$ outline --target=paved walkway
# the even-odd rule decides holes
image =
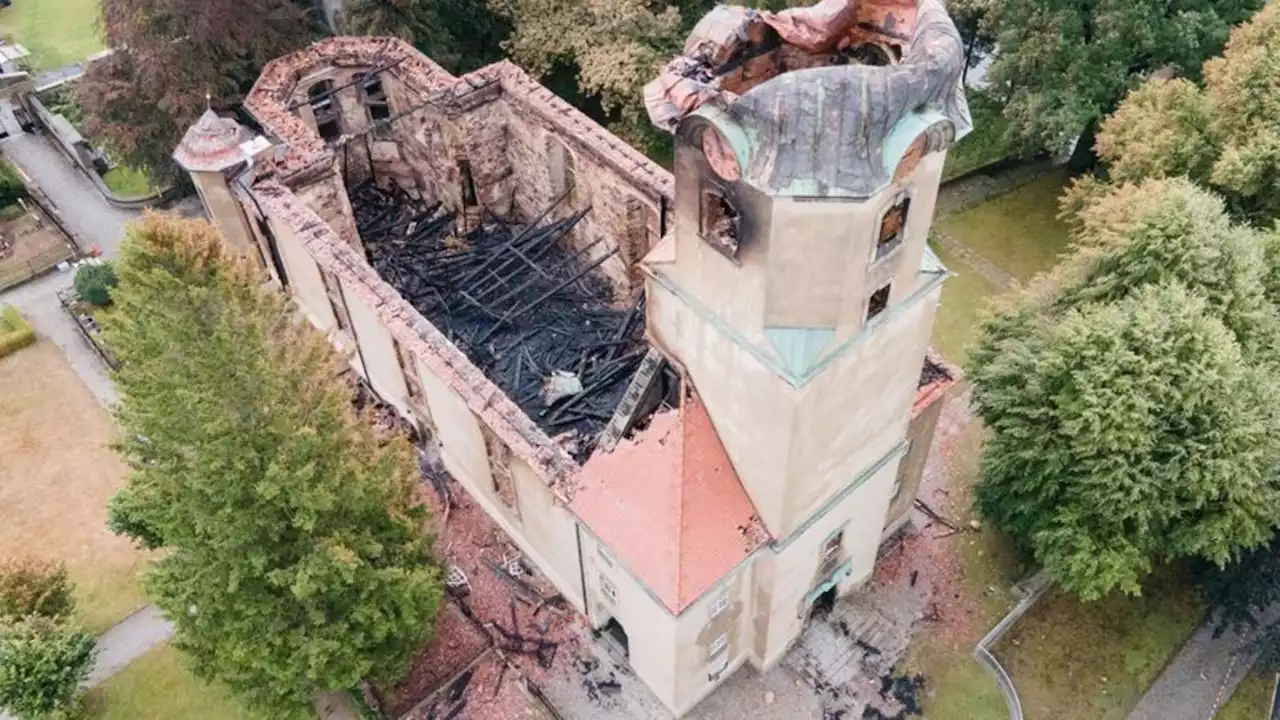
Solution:
[[[1129,714],[1126,720],[1210,720],[1230,697],[1251,668],[1255,658],[1254,654],[1238,652],[1247,642],[1248,634],[1226,633],[1215,639],[1211,624],[1207,620],[1189,639]]]
[[[126,224],[137,218],[137,213],[117,209],[107,204],[93,184],[42,136],[18,133],[0,142],[0,152],[37,182],[56,207],[65,223],[82,246],[97,245],[102,248],[105,257],[116,258]],[[48,338],[60,347],[77,373],[99,400],[108,407],[115,403],[117,395],[100,360],[80,335],[74,323],[60,307],[56,293],[72,284],[72,274],[55,272],[0,294],[0,304],[11,304],[18,308],[41,336]],[[17,126],[9,124],[7,109],[0,109],[0,122],[14,130]]]
[[[86,682],[86,687],[95,687],[122,670],[148,651],[168,640],[173,635],[173,626],[153,605],[138,610],[105,632],[98,640],[98,651],[93,668]]]
[[[37,182],[56,205],[64,221],[82,244],[98,244],[110,259],[117,255],[125,224],[136,218],[136,213],[116,209],[108,205],[92,184],[41,136],[18,134],[0,142],[0,151]],[[42,337],[52,341],[61,348],[79,376],[104,406],[109,407],[117,401],[117,395],[104,365],[79,334],[73,322],[59,306],[56,292],[71,285],[71,273],[54,273],[1,293],[0,304],[12,304],[19,309]],[[146,607],[134,613],[99,637],[99,652],[87,683],[89,687],[95,686],[118,672],[147,651],[166,641],[172,635],[172,627],[154,607]],[[1,711],[0,720],[14,720]],[[5,123],[6,112],[0,112],[0,123]]]

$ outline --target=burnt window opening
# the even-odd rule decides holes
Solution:
[[[334,86],[332,80],[322,80],[308,87],[308,100],[315,122],[317,131],[323,140],[330,142],[337,140],[343,134],[340,113],[334,99]]]
[[[904,194],[898,198],[881,219],[875,252],[875,260],[879,260],[900,247],[905,237],[906,224],[910,208],[910,198]]]
[[[416,369],[416,365],[413,358],[399,341],[394,338],[392,340],[396,356],[405,381],[408,398],[411,402],[422,403],[425,396]]]
[[[555,138],[548,138],[548,165],[551,178],[552,193],[556,198],[572,192],[577,188],[576,175],[576,167],[573,155],[569,151],[563,142]]]
[[[321,269],[321,277],[330,305],[333,316],[334,315],[337,328],[340,332],[351,333],[351,322],[340,284],[336,276],[326,270]]]
[[[390,104],[381,80],[377,76],[365,77],[361,84],[362,92],[370,120],[374,125],[374,136],[380,138],[386,138],[390,136],[390,126],[388,122],[392,115]]]
[[[599,630],[599,635],[605,637],[615,645],[622,653],[624,659],[629,659],[629,638],[623,626],[614,618],[612,618]],[[602,578],[602,587],[611,587],[607,580]],[[614,590],[615,595],[613,599],[616,599],[616,590]]]
[[[843,539],[843,529],[833,532],[824,542],[820,562],[820,574],[824,576],[833,571],[838,564],[840,559]]]
[[[700,234],[705,241],[717,250],[731,259],[736,258],[740,245],[740,217],[737,211],[722,193],[706,189],[701,196],[700,221]]]
[[[508,508],[516,509],[516,497],[512,474],[510,466],[511,456],[509,447],[488,428],[484,427],[483,432],[489,463],[493,491]]]
[[[868,303],[866,318],[868,322],[883,312],[887,307],[889,300],[891,288],[889,283],[872,293]]]

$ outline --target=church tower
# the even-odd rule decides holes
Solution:
[[[698,24],[679,58],[645,90],[652,119],[676,134],[675,197],[669,234],[645,261],[650,335],[694,384],[735,469],[771,537],[773,555],[757,569],[757,604],[771,608],[768,618],[757,617],[757,659],[766,666],[786,647],[815,596],[859,584],[870,574],[891,500],[941,286],[946,274],[926,246],[947,147],[971,127],[959,78],[964,64],[959,37],[940,0],[869,3],[829,0],[811,8],[774,14],[720,5]]]

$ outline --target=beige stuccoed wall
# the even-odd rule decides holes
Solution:
[[[825,502],[905,438],[941,286],[936,285],[915,302],[895,308],[891,306],[882,325],[873,325],[866,337],[800,391],[787,455],[788,461],[780,536],[790,534]]]
[[[751,621],[753,593],[753,565],[759,554],[750,557],[739,567],[682,612],[676,620],[676,683],[674,708],[679,715],[688,711],[727,679],[751,657],[753,625]],[[727,666],[714,678],[710,675],[711,665],[710,648],[717,637],[723,634],[728,642],[724,658]],[[719,614],[712,616],[711,609],[722,596],[726,601],[726,606]]]
[[[509,463],[517,508],[507,507],[495,492],[488,455],[479,421],[463,400],[420,361],[414,361],[446,468],[571,603],[583,608],[581,576],[578,561],[576,521],[541,478],[522,459],[512,456]],[[343,292],[359,348],[347,347],[342,338],[333,337],[340,351],[348,350],[353,368],[369,370],[367,378],[376,393],[408,419],[414,420],[407,398],[407,387],[392,342],[393,334],[378,318],[376,312],[359,299],[358,293]],[[268,218],[290,278],[290,290],[303,313],[317,328],[330,333],[336,324],[317,264],[288,226],[273,218]]]
[[[375,392],[386,402],[392,405],[403,417],[413,419],[409,406],[407,386],[395,351],[391,333],[379,320],[375,312],[362,301],[358,293],[352,293],[344,284],[343,295],[359,348],[359,358],[367,374],[367,380]]]
[[[617,619],[628,635],[630,666],[651,691],[669,708],[678,707],[677,687],[678,666],[677,620],[606,548],[601,556],[601,544],[584,528],[581,532],[585,584],[588,597],[588,618],[593,627],[602,627],[611,618]],[[617,601],[609,600],[601,589],[601,578],[606,578],[616,588]]]
[[[240,203],[232,193],[223,174],[216,172],[199,172],[190,174],[212,223],[227,241],[231,243],[238,252],[253,259],[261,264],[265,264],[257,243],[250,231]]]
[[[289,289],[303,314],[318,328],[327,333],[336,328],[336,320],[332,311],[318,267],[286,223],[269,216],[268,223],[289,279]]]
[[[900,449],[892,452],[854,488],[838,498],[808,525],[790,538],[784,538],[761,555],[756,567],[754,657],[762,667],[769,668],[778,661],[801,632],[809,614],[805,596],[826,579],[819,574],[823,544],[832,532],[842,528],[844,532],[841,555],[842,561],[851,559],[852,571],[838,585],[837,595],[843,595],[865,582],[873,571],[882,526],[897,468],[902,453]]]
[[[567,600],[581,611],[585,612],[580,565],[578,557],[578,537],[576,521],[550,489],[525,461],[513,456],[510,465],[520,508],[520,527],[515,534],[524,540],[530,549],[529,554]]]
[[[677,191],[675,221],[675,262],[650,266],[648,315],[651,335],[688,370],[764,523],[775,536],[789,535],[806,517],[861,470],[903,439],[937,301],[938,289],[922,289],[934,279],[919,273],[945,153],[926,156],[909,177],[864,202],[767,199],[749,188],[736,188],[744,231],[736,264],[699,238],[695,197],[708,170],[699,150],[679,142],[677,150]],[[837,333],[821,354],[827,367],[797,390],[779,374],[777,355],[765,334],[766,322],[799,326],[834,326]],[[877,263],[872,263],[880,218],[905,188],[912,198],[903,245]],[[888,280],[893,282],[889,308],[865,329],[863,319],[870,294]],[[781,290],[784,280],[794,287],[796,278],[805,278],[801,291]],[[826,288],[811,292],[803,288],[825,284]]]

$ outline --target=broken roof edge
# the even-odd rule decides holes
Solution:
[[[394,63],[396,78],[420,92],[438,92],[453,85],[458,79],[405,41],[394,37],[336,36],[323,39],[297,51],[278,57],[266,64],[244,100],[243,106],[264,131],[287,148],[287,155],[278,164],[282,175],[295,174],[334,154],[315,129],[302,120],[289,106],[299,83],[309,75],[327,67],[376,67]]]
[[[566,509],[583,530],[611,553],[616,562],[670,615],[677,618],[715,590],[774,539],[760,519],[757,507],[745,488],[691,379],[683,373],[679,405],[655,412],[649,426],[620,441],[611,451],[597,453],[581,467],[582,478]],[[636,515],[656,512],[647,503],[669,491],[674,525],[659,539],[641,538],[639,532],[622,535],[634,543],[620,543],[616,532],[626,519],[641,520]],[[647,472],[659,471],[659,481],[643,487],[620,485],[611,465],[623,462]],[[661,467],[674,462],[673,476],[661,475]],[[644,525],[653,532],[664,531],[656,521]],[[660,551],[664,546],[671,556],[664,562]],[[711,560],[700,554],[712,549]],[[700,422],[710,435],[699,432]],[[701,523],[699,533],[693,523]]]
[[[245,100],[244,107],[269,135],[287,148],[286,158],[278,164],[283,176],[296,175],[324,161],[335,159],[333,152],[314,129],[289,108],[298,84],[309,74],[322,70],[327,65],[352,67],[395,65],[386,69],[414,92],[424,95],[444,93],[464,94],[495,81],[500,85],[503,99],[521,104],[563,140],[590,154],[626,179],[639,191],[671,200],[675,192],[673,175],[563,99],[509,60],[503,60],[455,77],[415,48],[398,38],[338,36],[322,40],[300,50],[268,62]]]
[[[265,181],[254,185],[250,191],[257,202],[268,212],[289,225],[317,265],[347,282],[343,289],[359,297],[397,340],[463,400],[479,421],[486,425],[549,486],[561,501],[567,502],[565,495],[566,484],[576,477],[581,467],[540,428],[445,336],[369,266],[365,260],[289,188],[277,182]]]
[[[967,377],[960,367],[948,361],[931,346],[926,349],[925,361],[933,364],[941,369],[946,373],[947,377],[934,380],[918,388],[912,404],[912,415],[913,419],[924,412],[936,402],[943,400],[952,388],[958,385]]]
[[[510,61],[503,60],[464,75],[461,79],[465,80],[473,76],[496,77],[500,82],[505,97],[518,102],[536,113],[562,139],[591,154],[630,181],[637,189],[648,190],[651,194],[663,196],[669,203],[674,197],[674,178],[672,173],[655,162],[530,76],[527,72]]]

